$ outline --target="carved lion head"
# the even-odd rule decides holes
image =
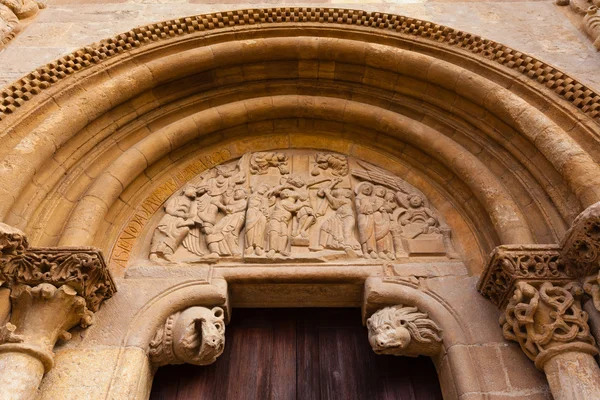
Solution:
[[[441,342],[440,334],[441,330],[433,321],[429,319],[427,314],[419,311],[416,307],[398,306],[387,307],[376,312],[367,321],[367,326],[369,333],[369,341],[375,353],[380,354],[405,355],[410,355],[407,350],[413,341],[425,345],[431,344],[435,346]]]

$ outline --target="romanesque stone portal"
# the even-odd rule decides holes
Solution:
[[[295,260],[301,262],[324,262],[340,258],[373,260],[378,262],[412,256],[442,256],[455,257],[450,235],[450,230],[431,207],[423,194],[403,180],[378,167],[340,154],[295,150],[248,153],[236,161],[214,167],[195,178],[170,198],[164,205],[164,213],[153,233],[149,257],[155,263],[174,262],[217,262],[242,260],[247,263],[280,260]]]

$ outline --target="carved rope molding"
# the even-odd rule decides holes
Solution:
[[[416,357],[420,355],[433,356],[441,351],[442,340],[441,335],[442,331],[438,325],[430,319],[427,313],[421,311],[416,307],[398,305],[383,308],[377,311],[367,320],[367,324],[369,341],[375,353],[400,356],[409,356]]]
[[[517,71],[552,90],[562,99],[569,102],[600,124],[600,96],[591,89],[556,68],[533,57],[493,41],[439,24],[403,16],[385,13],[333,8],[269,8],[267,9],[252,9],[206,14],[156,23],[136,28],[116,36],[85,47],[39,68],[10,85],[0,93],[0,120],[13,112],[27,101],[59,81],[67,77],[117,55],[149,43],[200,32],[223,29],[228,27],[261,24],[292,23],[316,23],[366,27],[429,40],[466,50],[506,67]]]

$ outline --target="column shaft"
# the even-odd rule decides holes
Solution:
[[[38,388],[44,373],[44,367],[41,361],[35,357],[24,353],[16,352],[8,352],[4,353],[0,353],[0,400],[30,400],[36,398]]]
[[[555,400],[600,400],[600,369],[593,356],[587,353],[577,352],[567,352],[557,355],[549,359],[545,364],[543,368],[546,374],[551,391]]]

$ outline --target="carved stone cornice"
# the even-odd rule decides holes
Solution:
[[[375,353],[402,356],[410,356],[415,357],[421,355],[432,356],[440,352],[442,341],[441,335],[442,331],[436,323],[430,319],[427,313],[421,311],[416,307],[397,305],[377,310],[367,321],[367,325],[370,343]]]
[[[187,363],[200,366],[212,364],[223,353],[225,342],[225,331],[224,310],[219,307],[210,308],[196,306],[188,308],[183,311],[172,314],[166,320],[163,326],[158,329],[153,339],[150,343],[148,352],[151,362],[156,366]]]
[[[500,308],[505,308],[515,290],[517,283],[521,281],[533,284],[548,282],[557,284],[570,282],[578,278],[580,274],[562,258],[559,245],[536,245],[505,245],[499,246],[490,254],[487,266],[478,285],[478,290]]]
[[[44,283],[50,284],[58,288],[64,285],[70,286],[80,296],[84,298],[88,309],[92,311],[97,311],[104,300],[110,298],[117,291],[100,250],[90,247],[34,248],[29,248],[26,237],[21,231],[0,222],[0,282],[4,282],[10,287],[17,285],[25,285],[34,286]]]

